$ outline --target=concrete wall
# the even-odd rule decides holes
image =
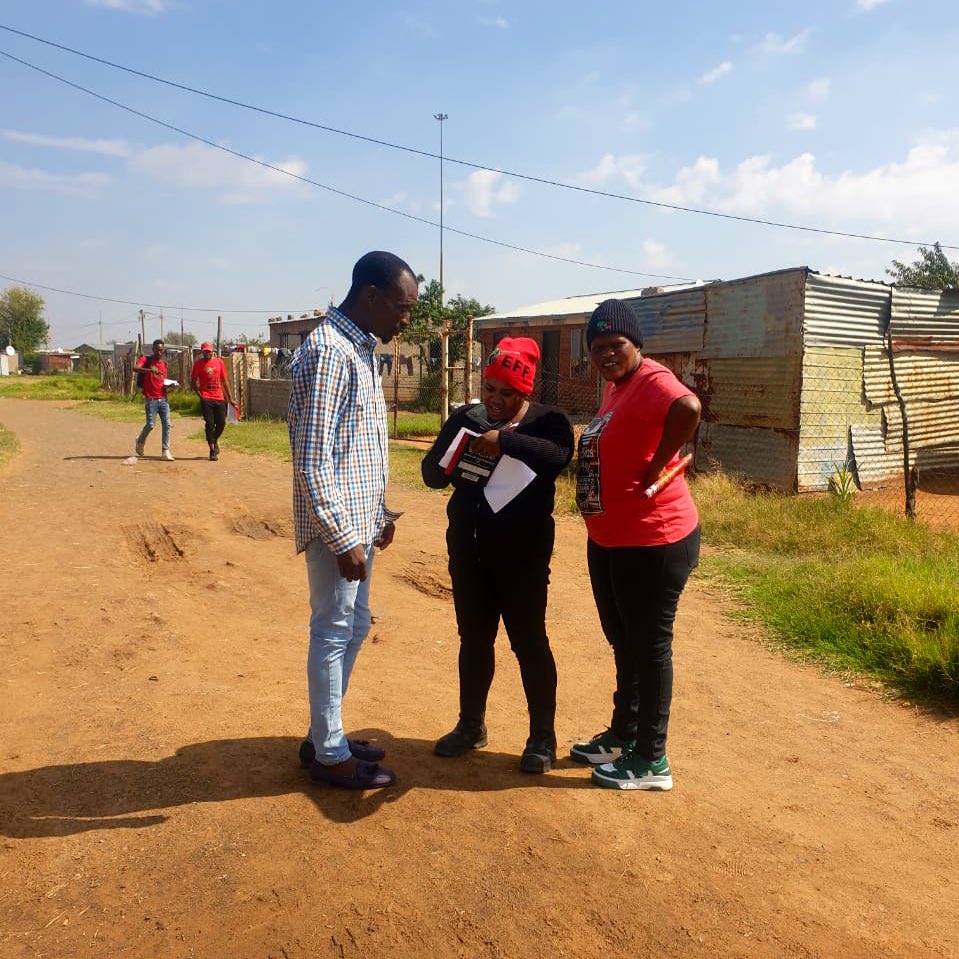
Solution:
[[[246,405],[244,414],[247,419],[269,419],[286,420],[291,392],[292,381],[288,379],[268,380],[250,378],[246,382]]]

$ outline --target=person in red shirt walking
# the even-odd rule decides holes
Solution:
[[[201,344],[201,356],[193,365],[191,375],[191,387],[200,399],[200,406],[205,424],[205,433],[209,448],[209,460],[216,461],[220,453],[218,441],[225,427],[227,414],[227,402],[235,407],[228,376],[223,360],[214,354],[213,343],[205,342]]]
[[[628,304],[611,298],[598,305],[587,326],[586,337],[592,363],[607,384],[600,410],[580,438],[577,474],[577,503],[586,523],[588,571],[602,628],[615,656],[616,682],[610,727],[587,742],[573,744],[571,758],[592,765],[592,781],[599,786],[622,789],[670,790],[673,782],[665,750],[672,695],[672,651],[673,623],[680,595],[699,559],[700,531],[697,511],[682,474],[667,482],[669,472],[681,464],[676,454],[694,435],[702,413],[698,398],[667,368],[642,355],[643,336],[638,319]],[[649,489],[659,481],[658,493]]]
[[[162,428],[162,459],[169,461],[174,460],[170,451],[171,424],[166,384],[168,370],[164,359],[165,345],[160,338],[152,343],[152,353],[150,357],[142,356],[135,363],[139,385],[144,396],[145,424],[135,443],[136,456],[140,457],[144,456],[145,441],[154,428],[156,418],[159,414]]]

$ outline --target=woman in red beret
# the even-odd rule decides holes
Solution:
[[[460,712],[455,728],[436,742],[435,754],[452,758],[487,744],[485,720],[487,698],[494,674],[494,643],[501,617],[520,668],[529,714],[529,736],[519,764],[522,772],[548,772],[556,758],[555,716],[556,669],[545,627],[549,564],[554,540],[553,510],[556,478],[572,457],[574,442],[571,424],[563,411],[530,400],[540,353],[536,341],[527,337],[503,338],[491,355],[483,375],[482,403],[462,406],[447,421],[422,464],[423,481],[432,488],[455,487],[447,505],[449,565],[460,644],[459,661]]]

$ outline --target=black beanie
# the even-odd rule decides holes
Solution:
[[[640,349],[643,345],[643,333],[638,319],[628,302],[616,299],[607,299],[598,305],[590,317],[586,332],[587,347],[591,345],[596,336],[617,333],[627,337]]]

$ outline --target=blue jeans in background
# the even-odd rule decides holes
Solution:
[[[367,579],[362,582],[348,581],[340,575],[335,556],[318,537],[309,543],[306,550],[306,559],[311,608],[310,635],[307,669],[311,727],[306,737],[313,741],[317,761],[324,765],[333,765],[351,758],[349,745],[343,729],[341,713],[342,703],[359,650],[371,627],[369,598],[374,547],[367,546]]]
[[[169,405],[167,398],[155,399],[145,398],[145,424],[138,438],[138,443],[142,444],[154,428],[157,415],[159,415],[162,429],[162,448],[167,451],[170,446],[171,426]]]

